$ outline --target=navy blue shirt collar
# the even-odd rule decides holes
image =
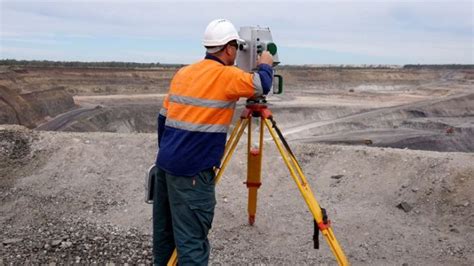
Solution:
[[[211,54],[206,53],[205,59],[208,59],[216,61],[224,65],[225,65],[223,61],[217,57]]]

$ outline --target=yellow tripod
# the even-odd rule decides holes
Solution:
[[[248,128],[248,162],[247,179],[246,184],[249,191],[248,206],[249,224],[253,225],[255,221],[256,208],[257,202],[257,191],[261,184],[261,167],[263,152],[263,143],[264,127],[266,127],[271,135],[290,173],[314,218],[314,231],[313,240],[315,249],[319,249],[319,230],[322,233],[329,245],[339,265],[350,265],[334,234],[327,216],[325,209],[321,208],[315,198],[297,160],[273,119],[271,111],[267,107],[265,99],[258,99],[256,100],[248,100],[246,106],[241,115],[226,144],[221,168],[217,170],[216,183],[219,181],[226,168],[235,149],[245,129]],[[256,119],[260,119],[259,142],[258,148],[252,147],[252,118]],[[167,265],[177,265],[177,253],[175,249]]]

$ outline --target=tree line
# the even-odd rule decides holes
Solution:
[[[124,62],[113,61],[105,62],[92,62],[70,61],[60,61],[38,60],[26,60],[2,59],[0,61],[0,65],[9,66],[32,67],[48,67],[81,68],[177,68],[185,65],[182,64],[174,64],[148,63]],[[295,68],[316,68],[339,69],[389,69],[393,68],[414,69],[474,69],[474,65],[464,64],[417,64],[395,65],[372,64],[370,65],[363,64],[361,65],[282,65],[281,68],[286,68],[290,69]]]
[[[474,69],[474,65],[466,64],[409,64],[402,67],[405,69]]]
[[[38,60],[25,60],[5,59],[0,60],[0,65],[10,66],[33,67],[53,67],[76,68],[153,68],[178,67],[183,66],[178,64],[162,64],[158,62],[156,63],[147,63],[125,62],[112,61],[108,62],[92,62],[70,61],[60,61]]]

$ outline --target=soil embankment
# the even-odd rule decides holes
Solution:
[[[287,128],[284,133],[289,139],[307,142],[319,142],[343,144],[368,144],[376,146],[428,150],[474,152],[474,93],[466,92],[451,96],[426,100],[393,107],[380,108],[349,115],[334,119],[305,123]]]
[[[25,127],[33,128],[47,118],[52,117],[70,110],[76,107],[72,96],[66,92],[63,88],[56,88],[20,94],[16,91],[0,85],[0,124],[17,124],[27,126]]]
[[[19,124],[24,125],[28,127],[32,127],[35,125],[34,121],[39,119],[39,116],[33,110],[26,100],[17,93],[4,86],[0,86],[0,124]]]
[[[118,69],[96,68],[57,68],[48,67],[44,68],[26,68],[21,72],[10,71],[5,73],[0,73],[0,85],[2,85],[13,88],[23,93],[49,89],[52,87],[63,87],[66,91],[72,95],[99,95],[122,94],[149,93],[166,92],[170,81],[176,70],[172,68],[168,69]]]
[[[76,107],[72,96],[62,87],[58,87],[51,89],[26,93],[21,95],[30,105],[34,111],[43,117],[52,117],[70,110]]]
[[[126,95],[131,95],[139,93],[145,94],[161,92],[167,92],[169,82],[176,69],[135,70],[131,69],[101,69],[73,68],[24,68],[26,69],[8,70],[0,73],[0,124],[19,124],[32,128],[58,115],[73,110],[76,106],[72,96],[79,95],[111,95],[115,94]],[[90,124],[82,125],[70,128],[74,130],[109,131],[121,126],[114,125]],[[70,121],[62,121],[64,126],[54,127],[49,130],[62,130],[68,123],[76,121],[70,118]],[[138,117],[141,110],[132,110],[127,113],[135,113]],[[98,117],[91,120],[104,122],[104,118]],[[114,119],[111,124],[120,124]],[[119,115],[116,119],[121,119],[124,117]],[[145,121],[149,116],[142,116]],[[95,107],[89,105],[88,108]],[[99,111],[98,115],[103,114]]]

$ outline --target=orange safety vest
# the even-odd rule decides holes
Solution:
[[[185,67],[179,70],[172,79],[169,92],[163,103],[163,107],[160,111],[160,116],[165,123],[163,132],[159,132],[159,144],[160,148],[157,159],[157,166],[175,175],[194,175],[199,172],[219,165],[224,149],[227,132],[232,120],[236,103],[240,97],[251,97],[255,95],[261,95],[263,92],[259,75],[245,72],[234,66],[225,66],[213,57]]]

